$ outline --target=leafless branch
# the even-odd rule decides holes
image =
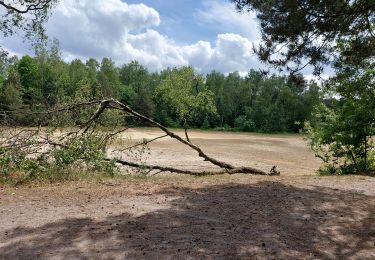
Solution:
[[[127,150],[130,150],[134,148],[142,145],[146,145],[150,143],[159,139],[161,139],[166,137],[168,136],[167,134],[165,135],[154,138],[150,140],[146,140],[146,138],[143,142],[139,143],[138,143],[129,147],[123,148],[125,149],[116,150],[114,151],[119,151],[119,152]]]
[[[25,14],[32,11],[36,11],[45,9],[52,1],[53,0],[41,0],[33,4],[31,4],[26,7],[26,9],[21,10],[21,9],[9,4],[6,4],[5,1],[0,1],[0,5],[11,11],[13,11],[19,14]]]
[[[140,164],[123,160],[117,159],[113,159],[107,158],[106,161],[110,161],[114,160],[115,162],[124,166],[127,166],[135,168],[142,168],[150,170],[159,170],[163,172],[170,172],[189,175],[199,176],[214,175],[229,174],[246,173],[260,175],[272,175],[270,172],[269,174],[251,167],[241,167],[230,169],[226,169],[219,171],[194,171],[181,169],[170,167],[166,167],[158,165],[154,165]]]

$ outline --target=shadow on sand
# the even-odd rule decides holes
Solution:
[[[88,218],[69,218],[34,228],[20,227],[6,231],[6,235],[0,233],[0,259],[77,258],[81,259],[144,258],[156,259],[197,258],[231,259],[236,258],[277,258],[288,259],[292,258],[319,259],[375,258],[375,198],[355,192],[319,187],[304,189],[275,182],[266,181],[255,184],[231,184],[211,186],[198,189],[189,189],[181,188],[165,190],[161,192],[175,197],[170,208],[155,211],[136,217],[126,213],[115,216],[109,216],[101,221]]]

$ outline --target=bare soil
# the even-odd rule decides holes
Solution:
[[[239,166],[250,166],[262,169],[268,172],[275,164],[284,176],[297,175],[315,175],[316,170],[319,168],[321,161],[307,148],[307,144],[302,135],[291,134],[275,135],[206,131],[192,130],[188,132],[191,141],[199,146],[209,155],[217,159]],[[151,153],[146,159],[148,163],[179,168],[187,168],[193,170],[218,170],[219,168],[205,161],[198,157],[195,151],[175,140],[171,138],[167,137],[150,143]],[[163,133],[157,129],[149,128],[132,130],[123,136],[124,138],[135,142],[144,138],[150,140],[156,137],[163,135]],[[174,131],[182,137],[184,136],[183,131]],[[123,154],[114,152],[112,156],[119,156]]]
[[[100,183],[90,181],[22,186],[17,188],[6,186],[0,187],[0,259],[375,259],[375,178],[368,176],[318,177],[314,173],[320,163],[307,148],[303,139],[295,135],[265,135],[192,131],[191,139],[211,155],[235,164],[257,166],[267,169],[274,165],[279,167],[282,175],[277,177],[244,175],[200,177],[176,176],[166,176],[143,179],[111,180]],[[179,150],[180,145],[169,139],[154,142],[150,159],[162,164],[181,167],[192,166],[201,169],[212,166],[197,161],[196,154]],[[142,129],[131,133],[133,139],[156,136],[157,132],[151,129]]]

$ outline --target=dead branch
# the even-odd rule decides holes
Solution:
[[[169,136],[177,140],[193,149],[197,151],[199,156],[210,162],[215,165],[220,167],[226,169],[226,172],[231,173],[248,173],[253,174],[272,175],[274,172],[267,173],[261,170],[251,167],[235,167],[228,163],[220,161],[205,154],[201,148],[193,144],[187,140],[185,140],[176,134],[168,130],[168,129],[152,119],[140,114],[132,109],[128,106],[116,100],[112,100],[111,104],[115,104],[108,107],[120,107],[126,112],[145,121],[153,126],[157,127],[163,131]]]
[[[134,148],[142,145],[146,145],[157,140],[167,137],[169,135],[164,135],[162,136],[161,136],[154,138],[150,140],[145,139],[143,142],[139,143],[136,144],[129,147],[123,148],[125,149],[116,150],[114,151],[118,151],[121,152],[126,150],[130,150]]]
[[[228,163],[220,161],[205,154],[201,148],[187,140],[185,140],[178,135],[169,130],[165,127],[159,123],[150,118],[135,111],[127,105],[117,100],[111,99],[102,101],[97,113],[95,114],[97,117],[104,112],[106,108],[119,109],[127,113],[136,117],[149,124],[162,130],[166,135],[171,137],[188,146],[198,152],[198,156],[204,158],[204,160],[209,162],[221,168],[225,169],[223,173],[227,173],[231,174],[238,173],[259,174],[264,175],[275,175],[275,171],[270,171],[270,174],[258,169],[251,167],[236,167]],[[196,172],[166,167],[156,166],[148,166],[154,169],[169,171],[184,174],[200,175]],[[132,165],[127,165],[134,167],[142,167],[142,165],[136,164],[129,162],[125,162]],[[207,172],[202,172],[199,174],[207,175]],[[118,163],[122,164],[120,159]],[[214,174],[220,174],[220,172]]]
[[[8,10],[15,12],[19,14],[25,14],[32,11],[36,11],[45,9],[52,1],[53,0],[47,0],[43,1],[39,1],[26,7],[27,8],[23,10],[14,6],[5,3],[5,1],[0,1],[0,5],[4,7]],[[26,3],[29,1],[25,1]]]
[[[223,162],[220,161],[207,155],[197,146],[185,140],[176,134],[172,132],[162,125],[152,119],[140,114],[132,109],[128,106],[118,101],[114,100],[112,100],[112,104],[114,104],[121,108],[126,112],[139,118],[153,126],[157,127],[167,134],[169,136],[197,151],[199,156],[210,162],[215,165],[220,167],[221,168],[230,169],[234,169],[235,167],[227,163]]]
[[[105,135],[104,142],[106,143],[111,139],[115,137],[117,135],[126,131],[131,128],[135,126],[136,125],[131,125],[129,126],[128,126],[117,131],[109,134],[106,137]],[[116,151],[118,151],[117,149]]]
[[[100,116],[105,110],[108,106],[111,101],[109,100],[105,100],[101,102],[99,108],[97,110],[86,123],[83,124],[86,125],[85,130],[84,128],[83,134],[85,134],[89,129],[94,121],[98,119]]]
[[[127,166],[135,168],[141,168],[150,170],[159,170],[161,172],[170,172],[189,175],[200,176],[212,175],[231,174],[244,173],[244,174],[267,175],[276,175],[274,174],[268,174],[260,170],[250,167],[240,167],[228,170],[214,171],[196,171],[186,170],[170,167],[165,167],[158,165],[154,165],[140,164],[123,160],[117,159],[112,159],[106,158],[105,161],[110,161],[114,160],[115,162],[124,166]]]
[[[13,143],[7,142],[8,145],[14,145],[19,147],[28,143],[28,138],[34,138],[36,134],[40,134],[39,139],[34,144],[46,145],[62,149],[69,148],[68,142],[73,138],[78,138],[79,136],[88,135],[88,131],[95,131],[96,122],[107,109],[113,109],[120,110],[128,116],[134,117],[151,126],[157,127],[166,134],[149,140],[145,140],[141,143],[136,144],[118,151],[122,151],[131,149],[141,145],[146,145],[157,140],[168,136],[174,139],[196,151],[200,157],[214,165],[219,167],[223,170],[217,171],[195,171],[179,169],[171,167],[166,167],[158,165],[151,165],[143,164],[117,159],[105,158],[104,161],[114,161],[118,164],[135,168],[146,169],[150,172],[157,169],[159,172],[172,172],[182,174],[186,174],[198,176],[207,175],[230,174],[240,173],[262,175],[279,175],[280,173],[274,165],[269,173],[253,167],[236,167],[228,163],[216,159],[208,155],[198,146],[192,143],[188,135],[186,127],[185,128],[185,135],[186,139],[169,130],[164,126],[150,118],[137,112],[127,105],[117,100],[111,99],[107,99],[99,101],[92,101],[73,104],[67,107],[44,112],[41,113],[48,115],[66,111],[72,111],[78,108],[96,105],[100,105],[88,120],[81,126],[81,130],[71,132],[61,137],[48,136],[44,138],[39,129],[34,133],[29,136],[23,137],[21,133],[14,135],[12,139]],[[108,135],[104,138],[104,145],[106,146],[109,139],[127,130],[133,126],[129,126]],[[0,148],[5,148],[1,144]],[[22,142],[19,140],[25,138]]]

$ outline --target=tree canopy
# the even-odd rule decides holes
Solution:
[[[274,132],[298,132],[303,126],[303,122],[310,118],[312,108],[319,98],[319,89],[317,83],[305,81],[300,74],[297,81],[288,76],[266,75],[251,69],[246,76],[241,76],[237,71],[227,75],[214,71],[206,75],[198,75],[192,67],[170,68],[157,73],[152,73],[135,61],[117,67],[111,59],[105,57],[100,61],[91,58],[85,62],[78,59],[68,62],[62,60],[57,42],[48,48],[40,47],[35,57],[26,55],[4,64],[0,74],[0,111],[16,111],[5,119],[10,123],[17,125],[38,125],[42,123],[36,115],[30,115],[21,111],[41,112],[66,103],[109,98],[115,98],[129,105],[137,111],[169,127],[193,127],[229,129],[233,128],[245,131]],[[70,124],[86,120],[84,112],[67,121]]]
[[[325,163],[324,167],[320,170],[326,173],[340,173],[367,172],[375,169],[374,145],[373,138],[375,131],[375,88],[374,84],[375,70],[375,63],[367,63],[359,68],[346,69],[338,72],[337,77],[328,84],[325,94],[326,97],[325,102],[321,102],[315,109],[308,131],[311,147],[316,153]]]
[[[43,24],[47,20],[49,15],[52,8],[59,0],[11,0],[9,1],[0,1],[1,18],[0,29],[4,37],[11,36],[19,30],[24,32],[27,39],[32,40],[44,40],[46,37],[45,30]]]
[[[294,73],[311,64],[314,68],[314,74],[319,75],[327,64],[335,65],[339,62],[354,64],[360,62],[363,58],[375,57],[375,1],[357,0],[352,1],[342,0],[327,0],[323,1],[317,0],[232,0],[239,10],[255,12],[260,22],[262,40],[260,45],[255,47],[255,51],[262,61],[266,62],[278,68],[285,68]],[[346,50],[339,51],[337,46],[346,41]]]

